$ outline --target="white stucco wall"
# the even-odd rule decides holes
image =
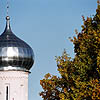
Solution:
[[[16,71],[0,71],[0,100],[6,100],[6,86],[10,87],[8,89],[8,100],[28,100],[28,72]]]

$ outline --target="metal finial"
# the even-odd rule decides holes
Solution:
[[[9,14],[9,1],[7,0],[7,17]]]
[[[6,30],[11,30],[10,25],[10,17],[8,16],[6,16]]]
[[[10,20],[10,17],[8,16],[6,16],[6,20]]]
[[[4,32],[9,31],[11,34],[10,22],[9,11],[8,12],[9,8],[9,0],[7,0],[7,9],[6,22],[6,27],[4,31]]]

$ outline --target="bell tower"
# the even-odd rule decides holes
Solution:
[[[16,36],[12,31],[10,25],[10,18],[7,14],[6,21],[6,26],[4,31],[0,36],[0,100],[28,100],[28,79],[29,71],[34,63],[34,54],[32,48],[25,42]],[[7,6],[7,10],[9,7],[10,6]]]

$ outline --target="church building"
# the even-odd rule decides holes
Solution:
[[[0,36],[0,100],[28,100],[28,76],[30,72],[30,70],[34,62],[34,54],[32,48],[25,42],[16,36],[12,31],[10,25],[10,18],[8,15],[6,18],[6,26],[4,31]]]

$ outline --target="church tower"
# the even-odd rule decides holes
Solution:
[[[10,18],[8,15],[6,18],[6,26],[4,31],[0,36],[0,100],[28,100],[28,79],[29,71],[32,66],[34,62],[34,54],[32,48],[26,43],[22,40],[17,37],[12,31],[10,25]]]

